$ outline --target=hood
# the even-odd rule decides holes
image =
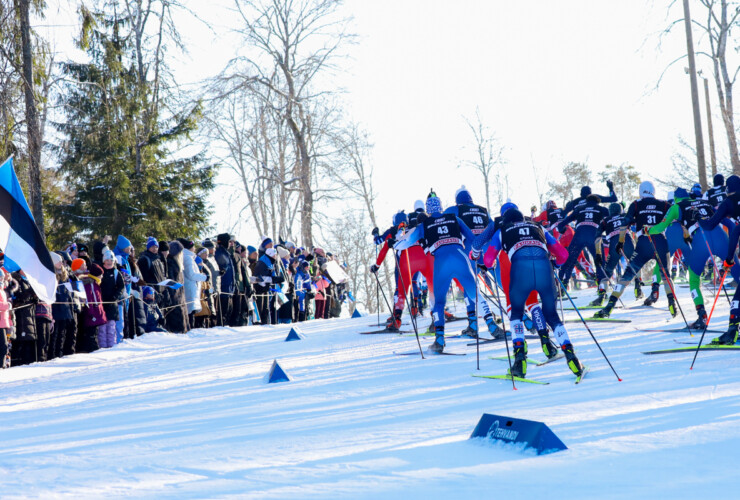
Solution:
[[[173,241],[169,243],[169,256],[174,257],[178,255],[183,252],[184,248],[182,244],[178,241]]]

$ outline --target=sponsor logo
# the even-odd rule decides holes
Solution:
[[[515,431],[511,429],[501,428],[498,420],[495,420],[488,432],[488,437],[498,439],[509,441],[514,441],[518,437],[519,431]]]

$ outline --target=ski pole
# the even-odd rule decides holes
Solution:
[[[509,362],[509,373],[511,377],[512,384],[513,390],[517,390],[514,380],[513,369],[510,354],[508,342],[508,338],[506,330],[505,319],[506,313],[505,309],[503,309],[499,294],[499,287],[497,286],[495,290],[497,302],[501,312],[502,318],[502,327],[504,331],[504,336],[508,362]],[[495,263],[498,264],[498,259]]]
[[[690,369],[693,370],[693,367],[702,344],[703,339],[710,323],[712,315],[716,305],[718,298],[720,294],[719,290],[715,296],[712,308],[708,317],[706,325],[704,329],[700,338],[699,343],[695,352]],[[720,281],[720,287],[724,286],[724,282],[729,269],[725,269]]]
[[[670,288],[680,312],[688,330],[691,331],[691,329],[686,319],[681,307],[672,282],[669,275],[668,275],[658,254],[657,249],[649,233],[649,229],[645,230],[645,234],[650,242],[654,250],[654,254],[664,278],[669,285]]]
[[[411,321],[415,334],[420,351],[421,359],[425,359],[422,348],[420,342],[416,321],[414,317],[408,300],[407,299],[407,288],[405,284],[405,280],[403,278],[403,274],[400,269],[397,252],[394,249],[395,264],[399,274],[399,278],[403,287],[402,293],[404,298],[411,317]]]
[[[606,355],[592,332],[588,326],[579,309],[576,305],[561,281],[556,272],[553,273],[565,292],[565,293],[582,322],[583,322],[584,326],[592,338],[617,378],[621,383],[622,379],[619,376]]]
[[[376,274],[376,284],[377,282],[376,291],[377,316],[378,327],[380,324],[380,306],[379,302],[380,292],[380,283],[378,278]],[[378,246],[374,244],[375,248],[375,252],[376,258],[375,262],[377,262],[378,252]],[[387,306],[389,302],[385,298],[385,294],[383,293]]]
[[[475,283],[476,293],[475,312],[475,316],[476,324],[478,321],[478,297],[479,299],[478,290],[478,278],[477,280],[478,274],[476,269],[476,271],[473,278]],[[480,352],[479,349],[479,330],[476,333],[476,363],[478,372],[480,370],[479,357]]]
[[[393,314],[393,310],[391,308],[389,301],[388,301],[383,289],[380,285],[379,279],[377,275],[377,273],[373,273],[376,279],[378,289],[381,292],[387,307],[391,314]],[[379,305],[378,308],[378,326],[380,325],[379,318]]]
[[[715,275],[719,275],[718,268],[715,261],[711,248],[706,237],[706,233],[701,226],[699,228],[702,232],[702,234],[709,252],[711,261],[715,272]],[[731,301],[728,295],[726,290],[723,289],[725,295],[728,301],[728,304],[731,305]]]

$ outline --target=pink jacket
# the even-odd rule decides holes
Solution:
[[[7,295],[4,288],[0,287],[0,328],[10,328],[13,326],[10,312],[11,306],[8,300]]]
[[[87,306],[83,309],[84,317],[84,325],[89,327],[92,326],[99,326],[107,322],[105,312],[102,303],[102,296],[98,279],[92,276],[83,278],[83,282],[87,300]]]

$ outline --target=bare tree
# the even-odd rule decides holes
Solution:
[[[341,47],[352,39],[346,28],[348,20],[338,16],[339,0],[235,0],[236,11],[243,25],[237,30],[251,49],[256,49],[249,55],[235,57],[217,80],[218,93],[222,95],[248,88],[263,99],[264,103],[279,110],[292,135],[297,161],[296,184],[300,190],[301,202],[300,219],[303,244],[313,245],[313,232],[315,194],[314,190],[315,158],[311,156],[311,119],[310,108],[313,101],[330,92],[329,90],[316,90],[314,83],[317,76],[329,70]]]
[[[469,166],[481,173],[485,187],[486,203],[487,210],[491,212],[491,183],[494,184],[495,201],[498,205],[504,200],[508,191],[508,175],[504,168],[506,164],[504,157],[505,148],[500,143],[493,132],[482,122],[478,108],[476,109],[475,122],[465,118],[466,123],[473,134],[474,144],[472,159],[464,160],[461,165]]]
[[[709,56],[712,62],[714,79],[723,123],[727,134],[729,152],[734,174],[740,174],[740,158],[734,121],[734,107],[733,88],[740,68],[740,64],[735,63],[731,69],[728,62],[727,49],[729,44],[732,52],[737,53],[736,49],[738,42],[736,34],[740,19],[740,2],[733,2],[726,0],[699,0],[706,9],[706,25],[701,25],[708,36],[710,47],[710,53],[705,55]]]

